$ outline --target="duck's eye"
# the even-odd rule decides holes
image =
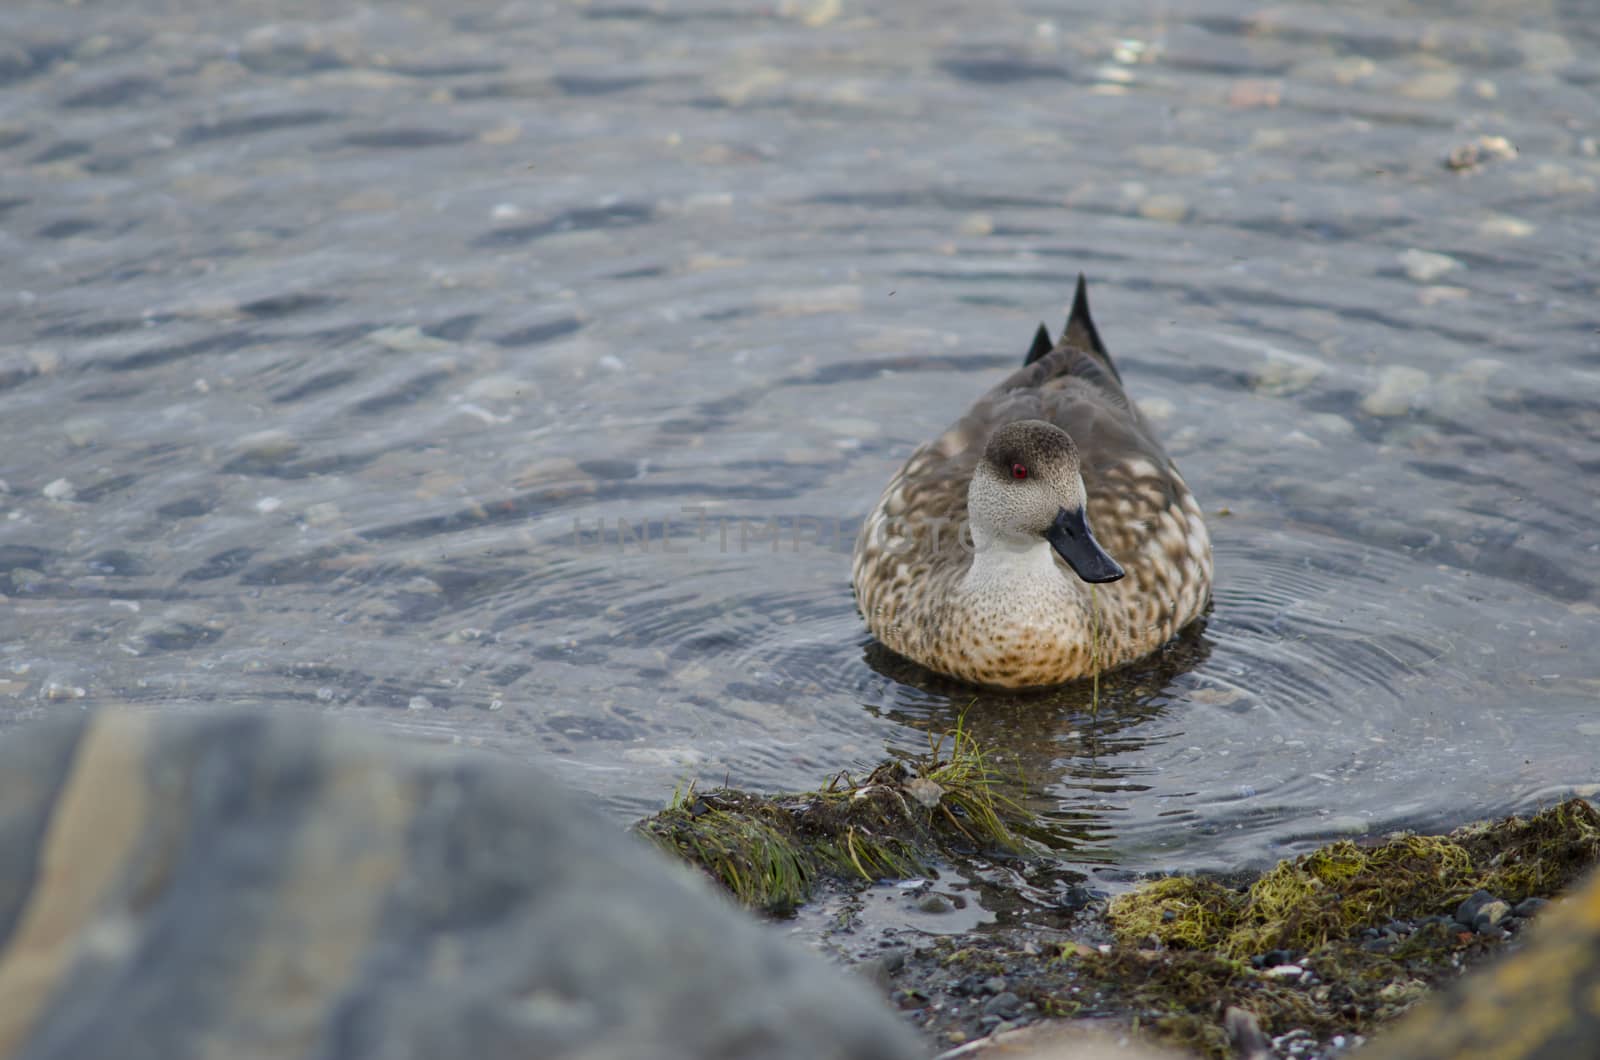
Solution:
[[[1028,471],[1025,465],[1021,463],[1014,463],[1011,469],[1012,476],[1016,480],[1022,480],[1027,478]]]

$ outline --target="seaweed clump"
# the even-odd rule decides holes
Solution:
[[[1463,902],[1483,891],[1508,904],[1556,895],[1600,861],[1600,811],[1575,798],[1529,817],[1472,825],[1443,836],[1395,835],[1376,845],[1342,841],[1280,863],[1243,889],[1204,877],[1161,879],[1111,902],[1107,915],[1117,943],[1101,952],[1078,953],[1069,961],[1076,978],[1071,992],[1053,994],[1053,1014],[1130,1013],[1159,1037],[1214,1057],[1228,1056],[1227,1013],[1235,1008],[1271,1036],[1297,1031],[1325,1041],[1335,1034],[1365,1034],[1408,1009],[1434,986],[1457,977],[1462,967],[1493,951],[1506,934],[1500,927],[1482,933],[1455,918]]]
[[[1020,852],[1024,845],[1012,828],[1024,822],[1025,812],[999,789],[999,776],[969,732],[958,724],[955,731],[930,742],[929,754],[884,762],[859,782],[842,773],[822,790],[765,796],[724,787],[700,793],[693,784],[676,794],[668,808],[636,824],[635,830],[675,856],[697,866],[747,906],[780,916],[793,911],[825,880],[854,879],[868,882],[921,875],[939,857],[983,851]]]
[[[1512,903],[1561,890],[1600,858],[1600,813],[1585,801],[1573,799],[1528,818],[1468,826],[1444,836],[1398,835],[1372,847],[1345,840],[1278,864],[1242,892],[1205,878],[1168,878],[1112,902],[1108,913],[1115,932],[1123,941],[1153,938],[1170,947],[1207,950],[1235,960],[1277,949],[1304,951],[1350,936],[1361,927],[1396,919],[1448,914],[1464,899],[1481,889]]]

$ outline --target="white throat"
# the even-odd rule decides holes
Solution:
[[[1010,596],[1032,595],[1038,591],[1056,589],[1061,577],[1054,560],[1054,550],[1047,541],[1035,536],[1018,537],[982,532],[975,526],[973,530],[975,551],[972,563],[962,582],[963,590],[984,593],[998,591]]]

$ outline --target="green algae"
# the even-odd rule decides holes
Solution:
[[[1157,879],[1109,904],[1100,928],[1112,931],[1108,946],[1048,939],[1019,928],[1020,946],[988,934],[940,940],[926,958],[910,959],[894,997],[905,1008],[924,1006],[939,996],[924,1027],[955,1042],[982,1032],[975,1007],[955,983],[1001,976],[1038,1018],[1115,1018],[1157,1039],[1212,1058],[1232,1055],[1227,1013],[1238,1010],[1270,1037],[1300,1029],[1325,1042],[1337,1035],[1370,1034],[1501,945],[1499,933],[1478,934],[1450,919],[1459,902],[1480,889],[1513,904],[1527,897],[1552,897],[1600,860],[1600,811],[1576,799],[1531,816],[1465,827],[1445,836],[1395,835],[1378,842],[1340,841],[1280,863],[1245,885],[1208,876]],[[725,788],[701,793],[692,784],[636,829],[666,850],[701,869],[747,906],[778,915],[794,910],[828,881],[870,881],[924,875],[935,863],[1000,851],[1043,859],[1043,848],[1025,839],[1034,822],[1004,794],[1000,776],[960,725],[923,755],[884,763],[859,781],[842,774],[818,791],[766,796]],[[1251,958],[1272,950],[1289,951],[1297,970],[1254,968]],[[1375,948],[1370,937],[1395,920],[1413,922]]]
[[[698,867],[747,906],[778,915],[789,913],[809,898],[819,884],[830,879],[880,880],[906,878],[926,873],[934,861],[953,855],[988,851],[1021,852],[1026,846],[1014,829],[1024,823],[1025,812],[1001,791],[999,775],[971,735],[959,723],[956,730],[930,742],[929,754],[885,762],[858,783],[843,773],[817,791],[764,796],[725,787],[702,793],[692,785],[676,794],[668,808],[636,824],[636,830],[672,855]]]
[[[927,1004],[926,1029],[953,1043],[984,1032],[957,983],[997,975],[1043,1018],[1116,1020],[1157,1040],[1210,1058],[1237,1055],[1227,1029],[1230,1009],[1271,1037],[1302,1030],[1325,1044],[1336,1036],[1371,1035],[1471,965],[1502,949],[1501,932],[1476,933],[1451,918],[1460,900],[1481,889],[1509,902],[1556,895],[1600,861],[1600,812],[1575,799],[1529,817],[1468,826],[1445,836],[1396,835],[1378,843],[1338,842],[1274,866],[1245,887],[1205,876],[1159,879],[1111,902],[1106,920],[1114,941],[1097,945],[1014,934],[938,941],[929,957],[913,960],[901,984],[902,1007]],[[1256,968],[1250,958],[1269,949],[1289,950],[1294,968]],[[1406,922],[1406,930],[1372,939],[1395,919]]]
[[[1229,1006],[1244,1009],[1271,1035],[1302,1028],[1324,1039],[1336,1034],[1367,1033],[1406,1010],[1438,983],[1455,978],[1463,964],[1491,951],[1498,941],[1449,921],[1458,903],[1480,889],[1513,904],[1527,897],[1551,897],[1600,861],[1600,811],[1576,798],[1528,817],[1472,825],[1443,836],[1396,835],[1374,846],[1344,840],[1280,863],[1243,890],[1204,877],[1160,879],[1109,904],[1108,918],[1118,941],[1108,953],[1086,953],[1074,962],[1082,977],[1141,1017],[1159,1038],[1213,1057],[1230,1054],[1223,1020]],[[1252,968],[1247,958],[1275,949],[1288,950],[1311,976],[1303,983]],[[1397,920],[1419,920],[1418,928],[1383,952],[1363,947],[1361,932]]]
[[[1571,800],[1530,817],[1469,826],[1445,836],[1398,835],[1374,847],[1343,840],[1275,866],[1242,892],[1201,877],[1164,879],[1114,901],[1107,912],[1115,932],[1124,942],[1154,937],[1167,946],[1208,950],[1237,959],[1275,949],[1303,951],[1349,936],[1362,927],[1395,919],[1450,914],[1462,899],[1481,889],[1512,903],[1564,887],[1600,856],[1600,813],[1583,800]]]

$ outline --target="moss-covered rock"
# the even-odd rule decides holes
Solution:
[[[822,880],[848,878],[869,881],[903,878],[924,873],[937,858],[985,850],[1020,851],[1024,844],[1011,827],[1023,819],[1023,811],[1000,791],[996,774],[976,743],[961,728],[931,745],[929,755],[883,763],[858,783],[842,774],[818,791],[768,796],[722,788],[700,794],[693,785],[676,796],[668,808],[638,823],[636,830],[676,856],[702,869],[744,904],[780,915],[803,903]]]
[[[1108,916],[1121,939],[1135,942],[1152,936],[1168,946],[1208,950],[1237,959],[1277,949],[1305,951],[1348,936],[1363,926],[1400,918],[1447,914],[1474,891],[1484,890],[1510,902],[1551,893],[1569,884],[1600,857],[1600,813],[1583,800],[1571,800],[1530,817],[1470,826],[1444,836],[1400,835],[1373,847],[1344,840],[1279,864],[1242,892],[1206,878],[1169,878],[1113,901]]]

